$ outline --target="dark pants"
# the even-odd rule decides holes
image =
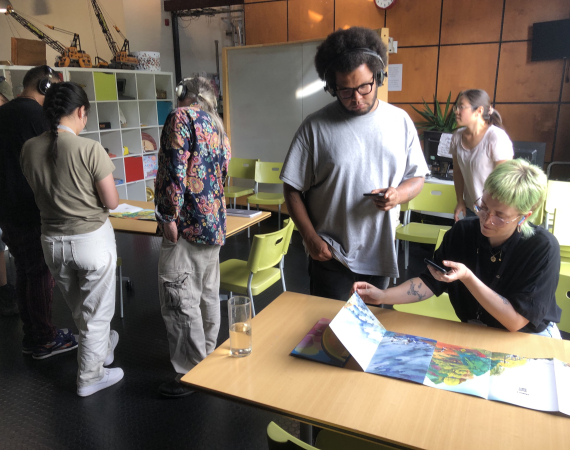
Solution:
[[[358,281],[362,281],[367,282],[380,289],[387,289],[389,282],[389,277],[379,276],[365,275],[354,273],[337,260],[333,259],[326,261],[319,261],[313,260],[309,255],[310,294],[316,296],[345,301],[349,299],[351,290],[354,283]]]
[[[52,294],[55,283],[45,261],[40,239],[41,233],[41,227],[25,228],[2,222],[1,227],[3,231],[2,239],[6,244],[10,252],[13,256],[16,269],[16,295],[18,302],[21,319],[23,323],[24,339],[24,345],[29,346],[47,343],[53,341],[56,335],[56,328],[51,324],[52,308]]]

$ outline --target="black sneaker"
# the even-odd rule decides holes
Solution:
[[[10,316],[15,315],[19,313],[19,311],[15,295],[15,289],[11,284],[7,284],[0,287],[0,315],[5,316]]]
[[[41,345],[34,346],[32,357],[35,359],[44,359],[60,353],[71,351],[77,348],[78,344],[72,332],[67,329],[58,329],[54,341]]]
[[[182,375],[178,375],[175,379],[165,383],[161,384],[159,388],[159,392],[162,396],[170,398],[180,398],[188,396],[196,392],[190,388],[179,381]]]

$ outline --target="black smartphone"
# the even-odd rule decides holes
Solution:
[[[448,272],[448,271],[432,261],[426,258],[424,258],[424,262],[429,265],[430,265],[436,269],[437,270],[445,274],[449,273]]]
[[[384,197],[384,193],[364,193],[363,196],[368,197]]]

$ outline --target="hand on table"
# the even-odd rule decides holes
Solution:
[[[444,274],[431,266],[428,266],[428,269],[434,278],[438,281],[449,283],[458,280],[463,281],[471,276],[472,274],[471,270],[464,265],[464,264],[451,261],[447,261],[443,260],[443,265],[449,269],[447,274]]]
[[[369,304],[378,305],[383,303],[383,299],[385,295],[385,292],[370,284],[366,282],[355,282],[351,290],[351,295],[356,292],[361,298],[365,303]]]
[[[178,230],[176,222],[166,222],[162,224],[163,228],[163,232],[166,239],[170,241],[170,242],[177,243],[178,237]]]
[[[378,189],[370,191],[373,193],[384,193],[384,197],[373,197],[374,203],[377,208],[382,211],[387,211],[397,206],[400,202],[400,195],[397,189],[393,187]]]

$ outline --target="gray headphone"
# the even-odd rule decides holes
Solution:
[[[176,94],[179,101],[181,101],[185,99],[188,93],[188,91],[185,83],[188,81],[192,80],[194,78],[183,78],[178,84],[176,88]]]
[[[375,74],[375,79],[377,83],[378,87],[382,86],[388,74],[385,71],[386,66],[383,60],[380,55],[376,52],[368,48],[354,48],[343,53],[339,55],[330,62],[324,72],[323,76],[325,83],[324,91],[329,93],[334,97],[336,97],[336,94],[332,88],[328,84],[326,80],[326,76],[331,66],[342,57],[343,57],[349,54],[359,52],[363,54],[370,55],[378,59],[382,64],[382,70]]]

